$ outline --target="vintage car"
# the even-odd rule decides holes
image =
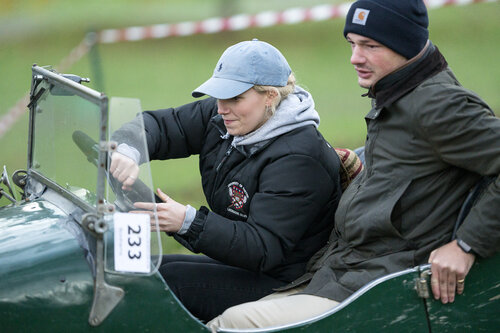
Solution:
[[[162,247],[159,233],[149,231],[149,215],[128,213],[133,201],[156,201],[150,189],[152,184],[148,162],[141,166],[140,180],[132,190],[124,191],[108,173],[108,154],[117,147],[111,138],[114,131],[140,111],[139,100],[124,98],[110,98],[81,84],[83,79],[75,75],[65,75],[34,65],[32,71],[27,169],[15,171],[11,178],[3,168],[0,194],[12,202],[0,208],[0,332],[208,332],[207,327],[188,312],[171,291],[157,270]],[[332,310],[318,317],[284,326],[257,330],[222,330],[226,332],[410,332],[498,332],[500,325],[500,254],[488,259],[478,258],[467,278],[465,292],[452,303],[444,305],[433,299],[429,284],[430,266],[423,265],[385,276],[371,282]],[[473,195],[464,206],[463,217],[473,200]]]

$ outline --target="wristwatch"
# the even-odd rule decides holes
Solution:
[[[457,238],[457,244],[465,253],[469,253],[473,254],[474,253],[470,245],[469,245],[464,241],[461,239]]]

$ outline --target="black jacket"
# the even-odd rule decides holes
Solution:
[[[256,145],[231,147],[232,137],[224,138],[226,131],[222,119],[217,113],[216,99],[208,98],[178,108],[144,112],[144,119],[150,160],[180,158],[199,153],[199,163],[204,193],[211,210],[201,206],[186,235],[174,235],[177,240],[193,252],[201,252],[221,262],[255,271],[260,271],[283,281],[290,281],[304,273],[307,260],[326,242],[334,224],[334,213],[341,195],[338,156],[313,125],[305,126]]]

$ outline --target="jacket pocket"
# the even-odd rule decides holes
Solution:
[[[411,179],[405,179],[394,185],[394,180],[388,180],[385,186],[379,186],[375,187],[367,186],[360,190],[345,220],[345,239],[351,248],[363,253],[360,257],[371,256],[380,256],[397,251],[405,247],[406,242],[403,238],[397,226],[401,224],[400,220],[393,221],[392,217],[395,216],[401,217],[398,213],[398,203],[411,183]]]

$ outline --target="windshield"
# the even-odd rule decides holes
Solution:
[[[37,101],[33,116],[32,158],[31,168],[92,206],[96,205],[97,168],[91,165],[74,140],[76,133],[84,133],[94,141],[98,141],[101,115],[100,106],[92,102],[72,93],[63,86],[58,86],[43,80],[37,89],[41,94]]]
[[[148,156],[144,125],[141,114],[141,107],[139,99],[114,97],[110,99],[108,120],[109,128],[108,141],[119,145],[125,143],[132,146],[142,153],[142,162],[139,166],[139,173],[138,177],[131,190],[122,190],[121,185],[114,180],[113,176],[108,173],[108,181],[106,185],[106,200],[114,203],[117,210],[122,212],[133,211],[140,211],[132,205],[136,202],[144,202],[155,203],[156,199],[153,190],[153,185]],[[149,215],[133,213],[127,216],[121,215],[115,215],[112,225],[114,231],[114,235],[108,234],[106,241],[106,270],[150,274],[149,268],[150,264],[157,269],[160,265],[162,252],[160,232],[153,231],[159,229],[157,217],[155,213],[152,221],[155,226],[152,232],[149,231],[150,223]],[[123,217],[127,220],[119,223],[118,217]],[[150,247],[143,247],[144,242],[150,243]],[[143,232],[144,227],[148,228],[148,233]],[[147,222],[140,222],[143,218],[147,218]],[[115,237],[112,242],[109,237]],[[147,261],[141,259],[148,257]]]

